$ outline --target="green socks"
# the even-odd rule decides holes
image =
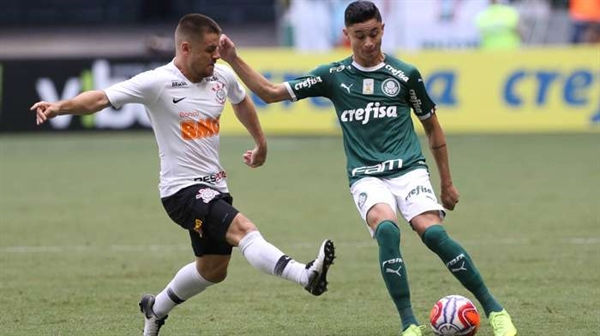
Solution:
[[[442,225],[434,225],[425,230],[422,236],[422,240],[428,248],[437,254],[451,272],[461,283],[464,287],[472,293],[482,305],[487,316],[493,311],[500,312],[503,308],[491,294],[483,281],[481,276],[470,257],[463,247],[449,237]]]
[[[381,273],[389,293],[400,315],[402,322],[403,330],[412,324],[419,325],[412,310],[410,299],[410,293],[405,265],[402,259],[400,251],[400,231],[393,221],[383,221],[378,226],[374,234],[379,246],[379,258]]]

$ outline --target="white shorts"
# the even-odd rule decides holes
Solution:
[[[429,172],[425,169],[416,169],[401,176],[390,178],[365,177],[356,182],[351,186],[350,190],[357,208],[366,224],[366,217],[368,212],[375,204],[382,203],[388,204],[396,214],[399,209],[402,216],[408,223],[418,215],[428,211],[439,211],[442,218],[445,216],[445,211],[442,205],[439,204],[436,197],[429,178]],[[374,233],[367,224],[367,226],[372,237]]]

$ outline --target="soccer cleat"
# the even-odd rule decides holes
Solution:
[[[513,324],[510,316],[504,308],[501,312],[494,312],[490,313],[489,318],[490,323],[494,332],[494,336],[517,336],[517,330]]]
[[[159,319],[155,314],[153,310],[153,306],[155,301],[155,295],[147,294],[144,295],[139,303],[140,311],[144,314],[145,322],[144,327],[143,336],[158,336],[161,328],[165,323],[168,316],[163,316],[165,317]]]
[[[423,334],[423,330],[427,327],[423,326],[419,326],[412,324],[414,325],[411,325],[406,329],[402,332],[402,336],[422,336]]]
[[[320,247],[317,258],[306,265],[306,269],[309,271],[308,284],[304,287],[307,291],[316,296],[320,295],[327,291],[327,282],[326,278],[328,270],[331,265],[335,257],[335,250],[333,242],[330,240],[325,240]]]

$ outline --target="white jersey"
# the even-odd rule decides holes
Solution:
[[[169,196],[188,186],[199,183],[209,184],[222,192],[228,192],[226,181],[226,174],[219,160],[219,122],[227,97],[233,105],[239,103],[246,97],[246,92],[236,78],[232,70],[224,65],[216,64],[213,76],[205,78],[200,83],[191,83],[172,62],[171,62],[163,66],[139,74],[128,80],[116,84],[104,90],[111,104],[116,108],[128,103],[139,103],[144,105],[152,125],[158,146],[161,167],[159,189],[161,197]]]

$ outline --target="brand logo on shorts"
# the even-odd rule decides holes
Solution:
[[[199,219],[195,219],[195,225],[193,230],[197,232],[198,233],[201,238],[202,236],[202,229],[203,221]]]
[[[215,196],[221,194],[217,191],[209,188],[202,188],[204,189],[199,189],[197,195],[196,194],[196,199],[202,199],[203,202],[207,204],[215,198]]]
[[[406,201],[415,196],[422,194],[428,194],[432,195],[433,194],[433,190],[429,188],[422,186],[417,186],[417,187],[413,189],[409,192],[405,198]]]
[[[363,207],[367,199],[367,194],[364,192],[363,192],[359,194],[358,201],[358,207],[361,208]]]

